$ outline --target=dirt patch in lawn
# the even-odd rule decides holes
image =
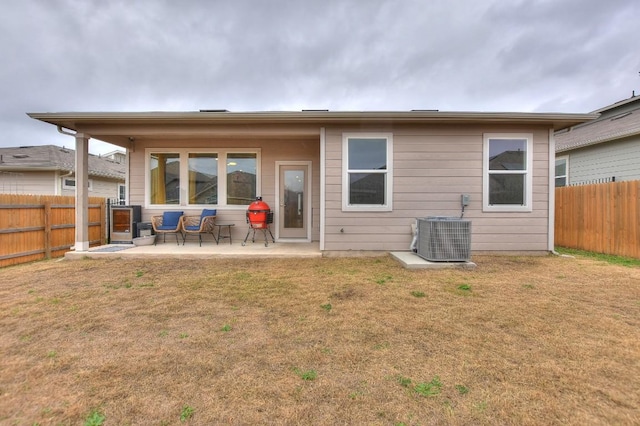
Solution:
[[[49,261],[0,269],[0,424],[81,424],[88,420],[104,425],[253,424],[362,424],[374,425],[473,424],[639,424],[640,416],[640,270],[585,258],[535,257],[476,257],[477,270],[408,271],[389,258],[333,258],[277,260],[128,260],[124,259]]]

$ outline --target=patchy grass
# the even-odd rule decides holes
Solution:
[[[84,426],[101,426],[105,420],[105,416],[101,414],[98,410],[93,410],[84,421]]]
[[[436,396],[440,394],[443,385],[438,376],[436,376],[429,382],[423,382],[416,384],[413,390],[418,394],[422,396],[429,397]]]
[[[197,260],[117,259],[40,262],[0,269],[0,424],[20,425],[47,424],[366,424],[370,425],[481,424],[640,424],[640,268],[580,255],[575,258],[547,257],[476,257],[477,269],[418,271],[404,269],[390,258],[365,258]]]
[[[321,308],[328,312],[330,312],[332,308],[332,305],[329,303],[321,305],[320,306]]]
[[[195,410],[194,408],[188,405],[184,405],[182,409],[180,417],[180,422],[185,422],[193,417]]]
[[[311,381],[316,379],[317,377],[317,373],[314,369],[309,370],[305,370],[303,371],[296,367],[292,370],[303,380]]]
[[[583,257],[598,260],[612,264],[631,267],[640,267],[640,259],[633,258],[629,257],[620,256],[598,253],[575,249],[558,247],[556,250],[558,253],[563,254],[579,257]]]

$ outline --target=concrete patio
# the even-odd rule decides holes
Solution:
[[[322,257],[318,242],[306,243],[287,243],[283,242],[271,243],[265,248],[264,242],[249,242],[243,247],[240,241],[235,241],[231,244],[227,241],[221,241],[217,245],[215,241],[205,240],[200,247],[197,240],[187,241],[183,244],[176,244],[174,239],[168,237],[166,242],[159,241],[156,245],[138,246],[131,244],[111,244],[91,248],[87,251],[70,251],[65,254],[65,258],[70,259],[116,257],[142,258],[157,257],[202,258],[222,258],[229,257],[233,258],[254,257],[268,258],[281,257],[299,258],[304,257]]]
[[[421,258],[412,252],[355,252],[323,253],[319,248],[319,242],[303,243],[280,242],[272,243],[265,247],[263,242],[254,242],[249,241],[243,246],[241,241],[235,241],[231,244],[226,241],[222,241],[218,244],[210,240],[204,240],[201,247],[197,240],[188,240],[184,244],[176,244],[174,239],[168,237],[166,242],[159,241],[156,245],[136,246],[132,244],[110,244],[91,248],[87,251],[70,251],[65,254],[66,259],[74,260],[86,258],[116,258],[120,257],[135,258],[166,257],[179,258],[298,258],[352,256],[383,256],[390,255],[404,267],[408,269],[437,269],[452,268],[473,269],[476,265],[472,262],[431,262]]]

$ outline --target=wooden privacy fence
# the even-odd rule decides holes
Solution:
[[[75,243],[75,197],[69,196],[21,195],[12,194],[0,194],[0,267],[42,259],[63,256]],[[105,199],[92,196],[89,200],[89,233],[90,245],[101,245],[105,239],[106,221]]]
[[[640,181],[624,181],[590,185],[556,188],[555,233],[555,245],[559,246],[579,249],[601,253],[640,258]]]

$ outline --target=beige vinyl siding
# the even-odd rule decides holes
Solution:
[[[615,177],[616,181],[635,180],[640,179],[640,136],[631,138],[599,144],[568,152],[562,155],[569,155],[569,184],[576,184],[593,181],[599,179]]]
[[[93,197],[112,198],[118,198],[118,184],[124,184],[124,181],[108,180],[89,176],[89,180],[91,181],[91,188],[89,191],[89,196]],[[70,196],[75,196],[75,189],[66,189],[62,188],[61,177],[58,185],[60,185],[61,191],[61,195]],[[71,176],[70,179],[75,179],[75,176]]]
[[[55,171],[14,171],[10,172],[0,172],[0,192],[11,194],[56,195],[56,185],[57,183]]]
[[[149,221],[152,215],[160,214],[165,210],[181,210],[188,214],[196,215],[201,213],[202,208],[174,205],[166,209],[144,208],[146,204],[145,195],[145,179],[147,171],[145,167],[145,156],[147,148],[160,149],[169,151],[173,148],[182,150],[210,148],[213,152],[217,149],[241,150],[260,149],[261,167],[261,187],[257,189],[257,195],[262,196],[264,201],[275,211],[277,207],[274,202],[275,198],[276,161],[312,161],[312,239],[317,241],[319,237],[320,200],[319,153],[319,138],[292,139],[289,135],[288,139],[280,140],[271,138],[265,139],[219,139],[209,140],[195,139],[174,141],[170,140],[150,140],[137,142],[135,152],[130,152],[130,204],[143,205],[143,221]],[[232,231],[232,239],[244,239],[248,229],[246,222],[246,214],[247,206],[216,206],[219,221],[231,222],[235,224]],[[275,223],[271,230],[275,233]]]
[[[548,130],[544,128],[533,128],[510,125],[485,127],[479,126],[422,126],[356,129],[335,127],[326,129],[326,201],[325,250],[331,251],[362,250],[408,250],[411,240],[411,226],[417,217],[436,216],[461,216],[460,195],[467,194],[471,195],[471,204],[465,209],[465,218],[472,220],[472,248],[473,252],[490,251],[546,251],[548,235]],[[394,165],[393,211],[365,213],[342,211],[341,201],[342,163],[342,132],[392,132],[394,140]],[[533,133],[533,212],[482,212],[483,180],[483,137],[484,133]]]
[[[470,194],[471,202],[465,212],[465,218],[472,220],[472,251],[477,252],[545,252],[548,246],[548,207],[549,201],[548,128],[507,125],[481,126],[477,125],[455,126],[435,125],[415,126],[390,125],[377,127],[365,126],[356,128],[335,126],[326,128],[325,202],[324,249],[328,251],[367,250],[381,251],[408,250],[411,239],[411,227],[416,217],[435,216],[460,216],[460,194]],[[258,192],[274,211],[276,161],[312,161],[312,240],[318,240],[320,236],[320,192],[319,137],[294,137],[290,135],[280,141],[272,135],[262,139],[256,129],[256,136],[228,138],[222,136],[211,139],[137,139],[135,150],[130,153],[130,203],[145,206],[146,149],[151,148],[169,151],[173,149],[261,149],[261,187]],[[393,165],[393,212],[342,212],[342,134],[358,132],[393,133],[394,154]],[[533,203],[531,212],[482,212],[483,180],[483,137],[484,133],[533,133]],[[245,206],[218,206],[218,219],[235,223],[233,239],[243,239],[246,234]],[[182,210],[189,214],[199,214],[202,209],[171,205],[170,210]],[[148,221],[152,215],[161,213],[163,209],[143,209],[143,220]]]
[[[118,190],[118,184],[124,184],[124,181],[106,180],[101,179],[93,177],[94,178],[89,178],[93,181],[92,191],[90,191],[90,196],[93,197],[114,198],[118,198],[119,193]]]
[[[62,177],[68,174],[52,170],[50,171],[28,171],[5,173],[0,173],[0,192],[7,193],[45,195],[56,195],[75,196],[75,189],[63,189],[62,184]],[[92,184],[92,188],[89,196],[109,198],[117,197],[118,193],[118,183],[125,183],[113,180],[90,178]],[[74,175],[66,177],[75,179]]]

